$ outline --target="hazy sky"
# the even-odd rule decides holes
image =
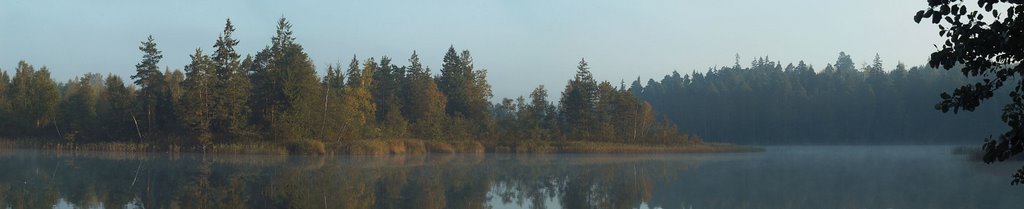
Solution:
[[[37,0],[0,0],[0,68],[11,73],[20,59],[37,66],[48,66],[58,81],[64,81],[87,72],[113,73],[124,77],[133,74],[142,54],[137,48],[147,35],[153,34],[164,57],[160,65],[180,69],[189,62],[189,56],[198,46],[208,52],[222,30],[226,18],[231,18],[237,29],[234,36],[241,41],[237,48],[242,54],[254,54],[268,44],[278,18],[284,16],[291,21],[297,42],[303,45],[321,73],[327,64],[340,63],[347,65],[354,53],[360,58],[389,56],[403,66],[413,50],[417,50],[424,62],[437,74],[441,59],[449,45],[472,51],[476,67],[487,69],[496,98],[524,95],[539,84],[546,85],[551,94],[558,94],[573,75],[578,61],[586,57],[597,79],[614,81],[654,78],[658,79],[674,70],[689,72],[715,66],[732,66],[736,52],[740,54],[744,67],[755,57],[764,56],[787,63],[803,60],[819,69],[835,61],[839,51],[847,51],[858,64],[870,61],[877,52],[891,69],[899,60],[910,65],[923,64],[939,39],[935,26],[913,23],[913,14],[927,5],[926,0],[851,0],[831,1],[809,0],[744,1],[730,0],[693,1],[673,0],[610,1],[600,0],[558,1],[553,0],[463,1],[202,1],[185,0],[151,1],[124,0],[64,1]]]

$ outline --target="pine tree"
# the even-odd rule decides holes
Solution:
[[[138,103],[145,114],[145,120],[144,129],[146,133],[150,133],[160,128],[155,122],[157,116],[157,105],[164,93],[161,91],[163,88],[163,76],[159,69],[158,63],[162,58],[161,51],[157,50],[152,34],[146,39],[138,49],[143,52],[143,57],[141,62],[136,65],[137,70],[135,75],[131,76],[136,86],[140,87],[138,95],[139,96]]]

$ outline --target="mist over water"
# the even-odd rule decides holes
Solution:
[[[179,208],[529,208],[909,208],[1010,208],[1023,203],[1024,189],[1009,185],[1010,174],[1019,165],[1012,163],[988,165],[950,154],[951,146],[775,146],[762,153],[710,154],[648,154],[626,155],[580,154],[520,155],[499,154],[461,155],[285,157],[279,156],[130,154],[100,153],[60,154],[46,151],[4,150],[0,156],[0,208]]]

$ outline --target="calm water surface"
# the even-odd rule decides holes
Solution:
[[[769,147],[765,153],[612,155],[594,154],[523,155],[496,154],[476,155],[285,157],[274,156],[131,154],[95,153],[62,154],[46,151],[0,149],[0,208],[688,208],[1024,208],[1024,186],[1009,186],[1010,175],[1021,163],[987,165],[965,160],[962,156],[950,155],[950,146],[794,146],[790,147]]]

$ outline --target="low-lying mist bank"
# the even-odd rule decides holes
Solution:
[[[762,152],[764,148],[723,143],[653,144],[632,144],[605,142],[565,141],[552,142],[544,141],[497,142],[424,140],[416,139],[384,139],[356,140],[328,143],[311,140],[296,140],[280,143],[258,142],[242,142],[218,144],[204,147],[148,143],[144,142],[110,142],[77,144],[62,142],[55,140],[25,139],[0,139],[0,149],[31,149],[54,150],[60,152],[90,151],[136,153],[151,152],[182,153],[241,154],[274,155],[394,155],[440,153],[566,153],[719,153],[742,152]]]

